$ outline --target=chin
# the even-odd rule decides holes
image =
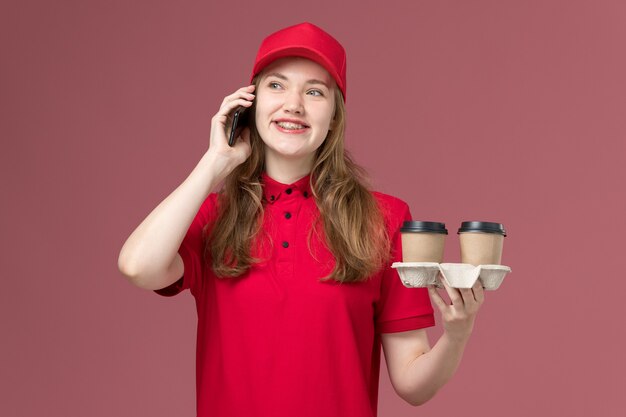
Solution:
[[[284,159],[295,160],[307,157],[309,155],[300,149],[296,149],[287,147],[283,148],[273,148],[271,152],[275,157]]]
[[[283,152],[277,153],[277,156],[287,159],[300,159],[306,156],[306,155],[301,154],[298,152],[290,152],[287,151]]]
[[[297,146],[293,146],[294,144],[290,143],[292,144],[285,144],[273,147],[272,149],[275,154],[283,156],[302,156],[302,152],[303,152],[301,148]]]

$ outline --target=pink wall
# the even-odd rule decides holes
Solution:
[[[503,261],[514,269],[498,291],[488,293],[462,364],[455,378],[429,403],[415,410],[397,398],[385,376],[381,383],[380,415],[583,416],[618,416],[626,383],[624,319],[623,235],[626,231],[624,186],[626,150],[626,8],[622,1],[460,1],[310,2],[310,7],[276,0],[255,3],[194,1],[5,1],[0,9],[2,56],[0,86],[2,213],[0,217],[3,290],[0,294],[0,416],[194,416],[195,309],[189,293],[168,300],[130,286],[118,273],[115,262],[123,241],[140,221],[188,175],[208,145],[209,120],[224,96],[246,82],[261,36],[283,26],[309,19],[342,40],[349,53],[348,79],[349,147],[371,174],[377,188],[407,200],[416,218],[445,221],[453,231],[462,220],[481,219],[503,222],[509,232]],[[457,235],[449,235],[447,261],[458,261]],[[430,331],[433,344],[441,330]]]

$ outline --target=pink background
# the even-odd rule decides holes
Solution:
[[[209,121],[224,96],[246,83],[261,37],[283,26],[308,20],[333,33],[348,49],[348,145],[359,162],[369,170],[377,189],[406,199],[417,219],[444,221],[453,232],[463,220],[482,219],[504,223],[508,232],[503,262],[514,270],[498,291],[488,293],[458,374],[434,399],[420,408],[409,407],[393,392],[384,370],[381,382],[380,415],[583,416],[622,416],[626,369],[623,309],[626,280],[623,270],[626,203],[624,188],[626,149],[626,8],[623,1],[326,1],[296,3],[284,1],[244,2],[190,1],[3,1],[0,11],[1,74],[1,187],[2,291],[0,295],[0,416],[190,416],[195,414],[194,361],[196,316],[190,293],[169,300],[131,286],[117,270],[116,261],[123,242],[142,219],[189,174],[208,145]],[[457,234],[449,234],[445,260],[459,261]],[[442,330],[439,326],[429,332],[433,344]]]

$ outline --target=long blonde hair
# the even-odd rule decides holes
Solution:
[[[333,128],[317,151],[310,177],[312,193],[320,213],[309,235],[309,251],[312,233],[321,238],[335,258],[335,266],[331,273],[321,280],[333,279],[339,282],[354,282],[363,281],[378,271],[389,259],[390,245],[383,214],[375,198],[365,185],[365,173],[351,158],[344,148],[345,126],[345,109],[342,94],[336,86],[334,90],[336,104]],[[251,247],[261,236],[264,213],[262,197],[263,189],[260,177],[265,168],[264,157],[264,144],[256,128],[254,121],[255,105],[250,110],[250,141],[252,149],[251,156],[227,177],[219,194],[217,219],[209,225],[211,229],[205,242],[205,256],[210,256],[215,274],[221,278],[242,276],[255,263],[260,261],[252,256]],[[323,236],[318,230],[319,225],[323,226]]]

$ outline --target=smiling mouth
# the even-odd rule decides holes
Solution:
[[[282,129],[287,130],[301,130],[307,128],[308,126],[296,123],[290,122],[280,121],[275,123]]]

